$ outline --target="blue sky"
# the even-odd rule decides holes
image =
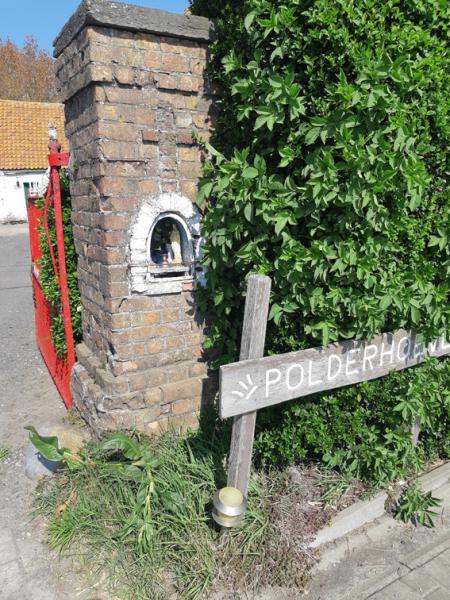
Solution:
[[[10,38],[17,45],[22,46],[26,36],[32,33],[37,40],[40,47],[52,53],[52,42],[63,26],[76,9],[81,0],[2,0],[2,15],[0,21],[0,39]],[[182,12],[188,5],[188,0],[138,0],[130,3],[151,8],[156,8],[174,12]]]

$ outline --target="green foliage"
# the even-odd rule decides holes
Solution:
[[[263,411],[259,420],[259,430],[255,444],[256,453],[260,460],[266,463],[293,463],[307,459],[320,460],[328,467],[377,485],[385,485],[393,480],[405,477],[424,468],[427,460],[438,458],[450,458],[450,361],[439,361],[434,359],[429,361],[422,367],[394,373],[382,379],[310,397],[307,401],[291,403],[287,408]],[[415,449],[411,442],[411,426],[418,416],[421,420],[421,432],[420,443]]]
[[[441,503],[441,500],[432,496],[431,492],[424,493],[418,483],[414,482],[413,484],[409,485],[402,495],[398,503],[396,510],[396,518],[406,522],[410,521],[416,524],[424,525],[430,527],[434,527],[434,518],[438,513],[430,509],[438,507]]]
[[[272,349],[299,348],[340,339],[369,338],[378,332],[406,327],[417,327],[430,339],[450,330],[449,292],[450,254],[447,238],[450,225],[447,146],[450,130],[446,89],[450,84],[450,61],[446,35],[450,18],[446,2],[407,2],[371,0],[315,1],[256,0],[243,3],[250,11],[245,19],[232,19],[219,30],[214,74],[225,88],[224,109],[213,144],[216,148],[207,167],[200,197],[209,197],[212,207],[205,216],[206,260],[209,272],[204,304],[214,297],[212,342],[221,349],[224,361],[235,357],[239,335],[246,275],[252,271],[271,275],[273,282],[270,340]],[[237,28],[230,43],[224,34]],[[235,4],[225,4],[226,15]],[[239,36],[245,42],[234,45]]]
[[[211,73],[224,90],[216,133],[207,149],[212,159],[206,163],[198,201],[209,203],[203,224],[206,243],[207,286],[199,295],[204,308],[211,316],[211,334],[208,344],[217,348],[222,363],[237,359],[247,275],[253,271],[271,276],[273,283],[267,348],[270,353],[301,349],[342,339],[369,339],[376,333],[409,327],[421,331],[427,340],[450,334],[449,276],[450,272],[450,208],[448,142],[450,131],[448,89],[450,84],[449,5],[439,0],[338,0],[248,0],[215,4],[192,0],[193,12],[219,17]],[[360,386],[327,394],[260,416],[262,431],[258,447],[263,459],[274,461],[319,457],[327,463],[380,483],[421,463],[436,451],[449,455],[448,375],[442,374],[446,386],[436,389],[431,380],[429,366]],[[419,450],[412,450],[409,429],[413,413],[425,423]],[[431,405],[440,404],[435,435],[428,424],[433,418]]]
[[[69,469],[77,468],[82,462],[82,458],[68,449],[66,448],[59,448],[58,438],[55,436],[41,436],[33,426],[26,426],[25,429],[29,431],[29,437],[30,441],[36,448],[42,456],[42,457],[51,462],[63,462]]]
[[[62,216],[65,247],[66,268],[74,338],[75,343],[81,341],[82,329],[81,330],[80,295],[78,287],[77,258],[74,245],[71,218],[71,205],[69,191],[69,180],[65,171],[61,169],[60,174],[62,201]],[[47,239],[44,227],[40,226],[40,245],[42,256],[39,261],[40,275],[40,282],[45,297],[54,309],[51,327],[52,342],[59,357],[65,357],[67,353],[67,347],[63,320],[61,310],[61,300],[60,289],[54,271]],[[57,256],[56,232],[53,208],[49,209],[49,228],[51,241],[56,260]],[[39,205],[43,208],[45,200],[41,200]]]
[[[91,570],[107,573],[113,597],[155,600],[173,596],[174,589],[185,599],[209,598],[215,584],[222,590],[224,585],[251,588],[267,583],[281,584],[294,581],[293,571],[307,569],[307,561],[298,564],[298,549],[291,549],[270,519],[274,497],[283,489],[284,479],[259,474],[253,477],[250,484],[251,493],[244,525],[224,537],[211,523],[211,499],[216,489],[226,483],[222,465],[225,448],[223,439],[214,430],[205,434],[190,434],[181,438],[171,432],[152,438],[116,433],[83,448],[77,468],[63,469],[39,491],[36,501],[37,511],[49,518],[50,545],[74,554],[74,544],[81,544],[76,552],[84,554]],[[269,563],[272,569],[264,568]]]

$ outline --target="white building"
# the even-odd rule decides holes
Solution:
[[[48,165],[48,127],[51,122],[57,127],[60,141],[63,147],[61,151],[67,151],[68,145],[64,137],[64,116],[63,105],[54,103],[44,103],[0,100],[0,222],[27,221],[27,204],[26,200],[28,191],[35,191],[42,187],[42,180]]]

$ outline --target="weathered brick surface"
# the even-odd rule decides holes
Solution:
[[[194,287],[189,281],[182,293],[159,296],[131,295],[129,281],[129,254],[130,232],[143,199],[174,191],[195,201],[203,157],[193,140],[193,131],[208,140],[213,116],[209,84],[205,76],[208,41],[195,41],[162,35],[89,25],[77,33],[56,58],[57,78],[65,104],[66,132],[71,144],[72,177],[71,186],[75,247],[79,257],[79,282],[82,300],[83,343],[78,349],[78,362],[73,374],[72,388],[76,405],[93,428],[99,430],[115,427],[138,427],[148,432],[157,431],[172,421],[179,427],[194,427],[200,406],[214,396],[214,385],[206,384],[208,373],[202,358],[203,323],[195,308]]]

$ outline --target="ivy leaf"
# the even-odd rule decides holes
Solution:
[[[209,197],[214,186],[214,182],[209,181],[202,184],[201,185],[199,191],[197,195],[197,205],[202,206],[207,198]]]
[[[420,322],[421,314],[420,310],[416,307],[415,306],[411,306],[411,318],[414,324],[418,324]]]
[[[278,235],[282,232],[286,225],[289,219],[289,216],[282,215],[278,215],[275,219],[275,233]]]
[[[270,57],[271,62],[273,62],[275,58],[283,58],[283,50],[281,46],[278,46],[272,53]]]
[[[321,132],[321,129],[313,127],[313,128],[309,129],[305,137],[305,142],[308,146],[312,144],[316,141],[319,136]]]
[[[273,303],[269,314],[269,320],[273,320],[277,326],[280,322],[283,314],[282,308],[279,304],[275,303]]]
[[[256,16],[256,13],[254,12],[250,12],[245,18],[244,22],[244,26],[247,31],[249,31],[253,23]]]
[[[392,303],[392,298],[390,295],[386,295],[381,299],[380,303],[380,307],[382,310],[386,310]]]
[[[256,168],[250,166],[248,167],[247,167],[243,170],[242,175],[244,179],[253,179],[257,177],[258,177],[258,172]]]

